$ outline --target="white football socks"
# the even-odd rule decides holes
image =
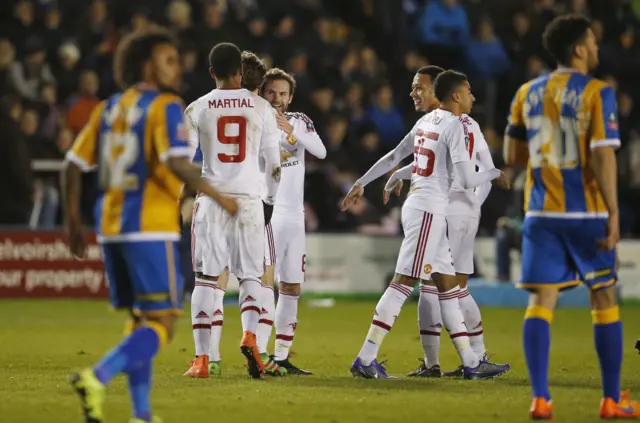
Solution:
[[[442,326],[442,317],[437,287],[425,285],[420,285],[420,295],[418,305],[418,324],[420,332],[420,337],[424,353],[426,367],[429,368],[439,364],[439,360],[440,338]]]

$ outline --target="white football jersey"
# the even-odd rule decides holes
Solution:
[[[449,195],[449,207],[446,215],[459,215],[478,216],[480,213],[480,204],[475,192],[476,188],[464,189],[455,177]],[[474,166],[480,166],[480,162],[478,156],[481,152],[489,150],[488,145],[477,122],[467,115],[463,115],[462,120],[466,126],[468,131],[468,152],[471,160]]]
[[[194,150],[199,146],[202,151],[202,175],[221,193],[236,196],[247,196],[257,198],[265,198],[265,175],[260,167],[260,161],[263,154],[267,162],[279,163],[278,153],[280,136],[272,107],[267,101],[245,89],[219,90],[214,90],[195,101],[186,108],[185,114],[188,127],[190,144]],[[276,191],[280,175],[278,170],[277,175],[267,175],[273,178]]]
[[[291,135],[281,132],[280,149],[282,177],[276,198],[274,212],[291,213],[304,213],[304,207],[305,150],[322,160],[326,156],[326,149],[317,133],[311,120],[304,113],[286,113],[286,118],[293,127],[293,131]]]
[[[469,152],[470,139],[466,127],[458,116],[442,109],[437,109],[420,118],[412,130],[414,158],[409,196],[404,204],[417,209],[436,214],[446,215],[449,202],[449,194],[454,178],[454,164],[459,162],[470,161]]]

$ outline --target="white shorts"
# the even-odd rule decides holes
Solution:
[[[213,200],[205,196],[201,196],[196,199],[194,206],[194,216],[192,226],[192,247],[195,272],[200,272],[207,276],[219,276],[228,265],[230,271],[240,280],[249,279],[257,280],[264,274],[264,214],[261,199],[237,199],[239,206],[238,215],[231,217]]]
[[[448,235],[455,272],[469,275],[474,273],[474,267],[473,263],[475,238],[479,227],[479,219],[476,217],[461,215],[447,216],[448,231]]]
[[[273,232],[271,221],[265,228],[264,256],[264,267],[276,265],[276,250]]]
[[[405,205],[402,209],[402,215],[401,220],[404,233],[404,238],[401,245],[395,272],[409,277],[429,280],[432,273],[455,275],[449,244],[446,233],[447,225],[445,216],[421,211]]]
[[[267,233],[271,232],[275,249],[275,277],[279,282],[294,283],[300,283],[304,282],[306,251],[305,224],[304,214],[294,214],[274,213],[268,229]],[[265,246],[265,259],[266,257],[267,246]]]

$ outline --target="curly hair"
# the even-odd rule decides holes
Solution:
[[[154,27],[149,30],[136,32],[125,37],[119,44],[116,51],[114,59],[114,71],[115,81],[121,89],[126,89],[141,81],[143,76],[142,71],[144,64],[152,57],[154,48],[158,45],[163,44],[167,44],[176,45],[175,40],[169,32],[159,27]]]
[[[266,66],[262,60],[258,58],[255,54],[249,51],[243,51],[241,57],[241,61],[243,68],[243,74],[241,83],[242,87],[250,91],[253,91],[259,88],[262,84],[267,70]]]

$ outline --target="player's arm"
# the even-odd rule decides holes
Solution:
[[[606,86],[593,96],[592,103],[592,122],[590,146],[591,150],[590,161],[590,167],[594,174],[601,194],[609,214],[609,234],[612,238],[606,248],[613,248],[619,237],[619,216],[617,182],[617,162],[615,151],[621,145],[618,125],[615,93],[612,87]]]
[[[503,150],[505,163],[509,166],[514,166],[526,168],[528,163],[529,157],[526,128],[524,120],[523,107],[527,90],[523,87],[528,87],[528,83],[518,90],[512,102],[510,112],[509,121],[505,132]]]
[[[237,212],[237,205],[234,200],[220,195],[206,180],[201,177],[201,169],[190,162],[194,152],[188,143],[183,118],[182,107],[178,99],[166,101],[156,100],[151,107],[151,115],[157,119],[154,123],[154,131],[153,136],[154,146],[159,158],[186,186],[188,190],[200,192],[212,198],[218,203],[229,213],[233,215]]]
[[[479,170],[484,171],[495,168],[495,167],[490,151],[487,149],[477,153],[477,157],[479,161]],[[475,191],[476,196],[480,205],[484,203],[490,193],[492,186],[493,185],[489,182],[478,187]]]
[[[63,200],[63,212],[70,250],[74,256],[83,258],[86,250],[86,246],[82,232],[82,222],[80,210],[80,199],[82,188],[82,173],[93,170],[97,166],[99,129],[101,116],[106,104],[102,101],[93,111],[88,122],[75,140],[71,149],[67,152],[61,174],[61,185]]]
[[[458,120],[451,122],[443,132],[443,139],[448,143],[449,151],[457,178],[461,186],[465,189],[475,188],[500,177],[502,172],[497,169],[491,169],[481,172],[476,172],[475,167],[469,156],[467,148],[468,132],[466,125]]]
[[[391,176],[385,185],[383,192],[383,204],[387,204],[390,198],[390,193],[395,191],[396,195],[400,196],[403,185],[403,179],[411,179],[412,171],[413,164],[410,164],[400,169],[395,171]]]
[[[372,182],[390,171],[399,164],[402,160],[413,152],[415,133],[415,126],[393,150],[388,153],[375,163],[361,178],[356,181],[342,201],[341,210],[345,211],[350,205],[355,203],[364,193],[364,187],[368,184]]]
[[[293,125],[293,130],[291,135],[311,154],[319,159],[324,159],[327,154],[326,148],[316,131],[312,121],[306,115],[302,114],[303,129],[298,125]]]
[[[280,131],[277,125],[275,116],[270,108],[267,108],[264,115],[264,122],[261,143],[262,156],[264,160],[264,169],[267,191],[264,201],[267,205],[271,206],[275,203],[275,199],[280,181],[281,172],[280,149],[279,143],[280,135]]]

